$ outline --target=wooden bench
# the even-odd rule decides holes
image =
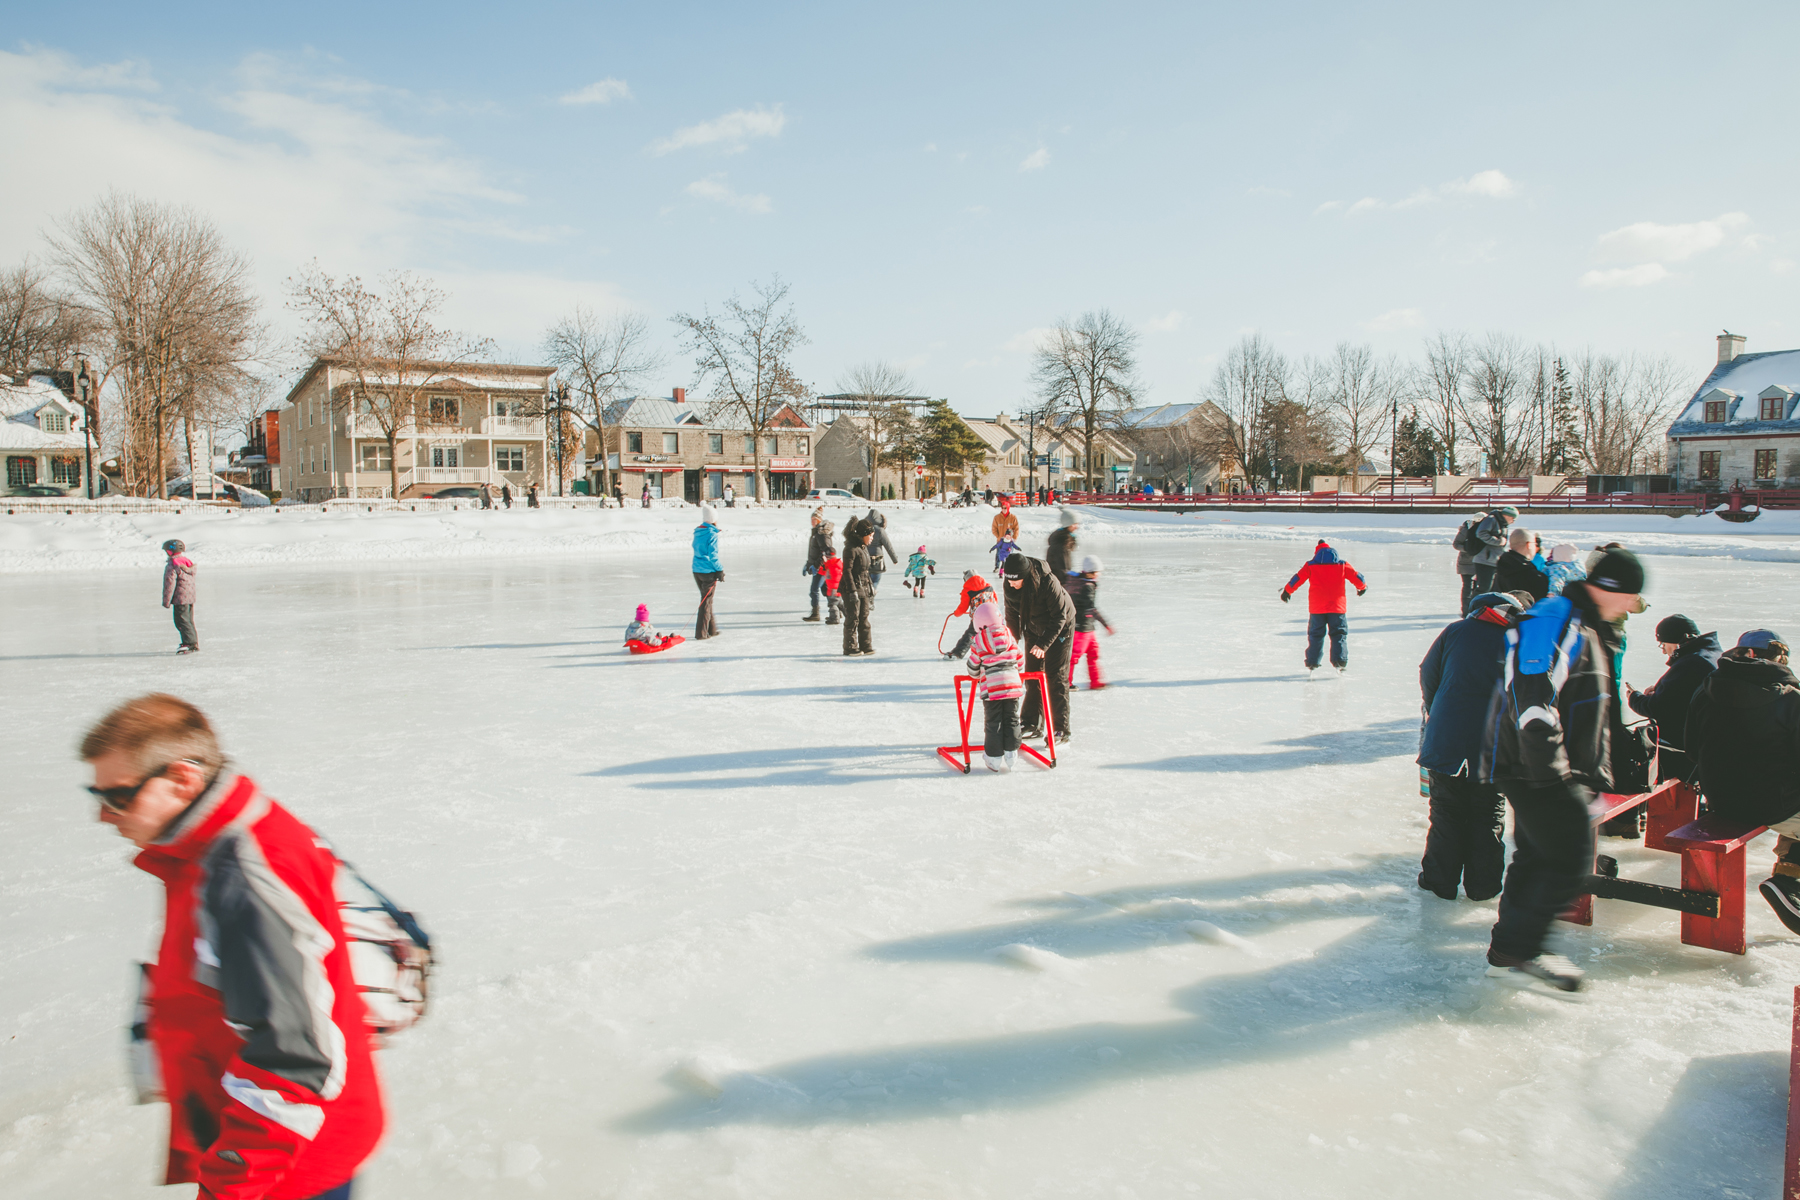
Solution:
[[[1746,845],[1766,830],[1766,826],[1753,826],[1708,814],[1673,831],[1665,838],[1668,848],[1682,854],[1681,891],[1688,893],[1708,894],[1718,897],[1717,911],[1711,915],[1681,910],[1681,942],[1737,954],[1745,954]]]

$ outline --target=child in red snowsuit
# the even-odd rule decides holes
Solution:
[[[832,545],[828,541],[825,550],[825,556],[819,572],[822,578],[828,606],[827,625],[835,625],[840,623],[842,611],[842,602],[839,590],[843,572],[843,562]]]
[[[1076,621],[1071,652],[1069,682],[1073,685],[1077,663],[1086,657],[1090,690],[1100,690],[1106,686],[1100,670],[1096,625],[1103,626],[1110,635],[1115,631],[1096,606],[1100,561],[1095,555],[1087,555],[1081,560],[1079,572],[1070,572],[1067,586],[1076,609]]]
[[[1360,597],[1367,591],[1367,583],[1352,565],[1342,560],[1334,549],[1322,540],[1317,543],[1314,556],[1280,590],[1280,598],[1285,604],[1302,583],[1310,585],[1308,641],[1304,662],[1309,671],[1319,667],[1325,636],[1330,632],[1332,665],[1342,672],[1347,668],[1347,610],[1346,581],[1353,583]]]

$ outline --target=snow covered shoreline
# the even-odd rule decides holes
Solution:
[[[162,540],[180,537],[209,567],[560,555],[609,556],[629,551],[685,551],[698,514],[695,508],[685,506],[648,509],[411,512],[195,510],[183,513],[23,513],[0,520],[0,575],[158,567]],[[1100,549],[1112,538],[1149,537],[1303,542],[1321,536],[1366,543],[1408,543],[1447,549],[1458,518],[1401,514],[1163,513],[1082,508],[1085,540]],[[1549,537],[1586,544],[1617,538],[1646,553],[1800,563],[1800,513],[1780,512],[1740,526],[1709,515],[1677,518],[1599,513],[1522,519]],[[964,545],[989,543],[992,509],[945,509],[883,504],[896,545],[903,554],[922,542]],[[804,507],[717,510],[728,546],[804,546],[807,529]],[[1026,547],[1039,546],[1057,521],[1055,508],[1017,509]],[[861,508],[827,508],[837,526]]]

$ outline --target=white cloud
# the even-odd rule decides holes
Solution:
[[[766,214],[772,211],[772,203],[770,197],[764,194],[741,194],[729,187],[723,180],[723,176],[716,175],[689,184],[684,190],[688,195],[758,214]]]
[[[1386,203],[1374,197],[1365,197],[1351,204],[1347,211],[1347,215],[1354,215],[1362,212],[1386,207]]]
[[[1051,157],[1047,148],[1040,147],[1020,162],[1018,169],[1022,172],[1041,170],[1047,166]]]
[[[1467,178],[1454,180],[1432,187],[1421,188],[1397,201],[1390,202],[1374,196],[1363,197],[1346,209],[1346,216],[1377,210],[1401,210],[1432,204],[1445,197],[1477,197],[1497,199],[1510,197],[1518,192],[1518,185],[1498,170],[1486,170]],[[1315,209],[1315,215],[1341,207],[1338,201],[1328,201]]]
[[[1335,200],[1331,200],[1322,203],[1315,208],[1313,215],[1318,215],[1337,210],[1343,207],[1342,202]]]
[[[1652,285],[1668,277],[1669,273],[1660,263],[1648,263],[1632,267],[1601,270],[1589,270],[1578,279],[1581,287],[1605,289],[1620,287],[1639,287]]]
[[[1732,231],[1748,223],[1747,214],[1732,211],[1711,220],[1682,224],[1665,225],[1647,221],[1621,227],[1600,236],[1597,245],[1603,257],[1615,262],[1682,261],[1724,244]]]
[[[779,136],[787,121],[780,104],[771,107],[733,111],[710,121],[678,129],[672,135],[653,144],[650,152],[660,156],[691,147],[723,144],[729,153],[745,150],[747,141],[757,138]]]
[[[1387,311],[1366,321],[1360,322],[1360,327],[1371,332],[1391,332],[1420,327],[1423,323],[1422,312],[1416,308],[1401,308]]]
[[[590,84],[582,88],[571,91],[559,97],[559,103],[566,105],[578,105],[607,104],[616,99],[631,99],[632,94],[628,85],[625,81],[610,77]]]
[[[1504,198],[1514,195],[1518,190],[1518,185],[1496,168],[1479,172],[1467,179],[1452,181],[1441,186],[1441,191],[1447,195],[1460,195]]]
[[[1178,310],[1170,310],[1166,315],[1146,322],[1145,328],[1151,332],[1171,332],[1178,328],[1184,319],[1184,313]]]

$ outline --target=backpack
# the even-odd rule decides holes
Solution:
[[[345,888],[339,887],[340,913],[349,953],[352,974],[366,1005],[366,1018],[370,1031],[382,1039],[404,1031],[424,1016],[428,1003],[430,977],[434,963],[430,938],[413,914],[398,906],[340,857],[340,866],[368,895],[362,904],[344,898]]]
[[[1472,555],[1478,554],[1484,546],[1475,536],[1475,528],[1490,514],[1482,513],[1463,522],[1452,539],[1452,546],[1461,552]]]

